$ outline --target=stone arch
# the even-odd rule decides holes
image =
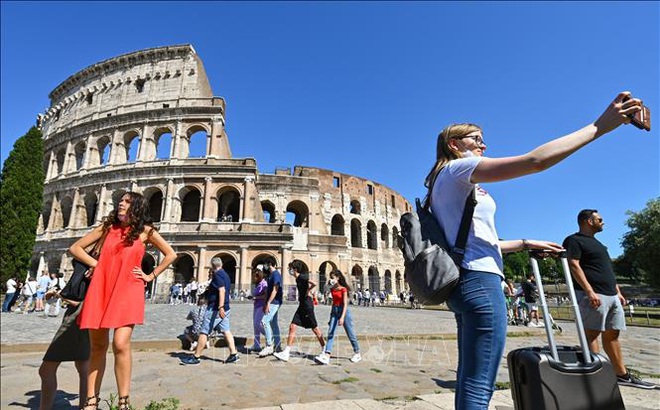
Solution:
[[[235,187],[227,186],[218,190],[216,196],[218,206],[217,209],[217,220],[224,222],[239,222],[240,198],[241,194]]]
[[[279,264],[276,256],[269,253],[261,253],[252,259],[252,261],[251,265],[252,269],[255,269],[257,265],[261,264],[265,264],[266,262],[270,262],[275,266],[279,266]]]
[[[381,285],[380,282],[380,278],[378,270],[374,265],[370,266],[368,270],[369,288],[369,289],[372,293],[373,291],[380,292]]]
[[[86,146],[87,148],[85,141],[81,141],[76,144],[74,148],[75,162],[75,169],[78,170],[82,169],[84,164],[86,153]]]
[[[62,214],[62,228],[64,229],[68,228],[69,224],[71,222],[71,217],[73,209],[73,199],[69,196],[65,196],[60,202],[60,207]]]
[[[342,215],[340,214],[335,214],[332,219],[331,222],[331,235],[342,236],[346,235],[345,234],[345,221]]]
[[[173,131],[168,127],[164,127],[154,130],[154,141],[156,148],[155,157],[151,159],[168,159],[171,157],[172,147],[172,141]]]
[[[353,290],[362,290],[364,287],[364,276],[362,267],[357,264],[351,269],[350,282],[351,280],[351,286]]]
[[[381,226],[380,239],[382,244],[382,248],[385,249],[389,248],[389,231],[388,227],[384,222]]]
[[[232,255],[225,252],[221,252],[213,256],[216,257],[220,257],[222,261],[223,265],[222,269],[228,274],[232,287],[232,289],[225,291],[232,291],[236,284],[236,277],[237,263],[236,258]]]
[[[295,227],[308,227],[308,223],[309,209],[307,205],[302,201],[298,200],[294,200],[288,204],[286,208],[287,218],[286,222],[289,223]]]
[[[397,227],[395,226],[393,227],[392,228],[392,247],[395,248],[399,246],[399,232]]]
[[[199,124],[195,124],[186,129],[186,136],[185,140],[186,144],[182,147],[184,151],[182,157],[185,158],[204,158],[207,154],[207,143],[210,132],[204,125]]]
[[[66,150],[63,148],[58,151],[57,150],[56,158],[57,170],[57,174],[60,175],[64,173],[65,171],[64,167],[65,165],[66,154]]]
[[[360,215],[361,213],[361,206],[360,201],[356,200],[352,200],[350,203],[349,213]]]
[[[375,223],[373,220],[369,220],[367,224],[367,248],[369,249],[376,250],[377,248],[377,228]]]
[[[395,275],[395,283],[397,295],[402,292],[404,288],[403,285],[401,274],[399,270],[396,270]]]
[[[49,200],[44,203],[44,206],[42,212],[42,220],[44,231],[48,229],[49,224],[51,216],[51,212],[53,204],[52,200]]]
[[[271,201],[267,200],[261,202],[261,204],[263,215],[264,222],[271,223],[275,223],[276,221],[276,211],[275,206]]]
[[[110,160],[111,142],[111,138],[108,136],[100,136],[96,141],[92,146],[92,147],[96,146],[96,150],[92,150],[93,154],[90,159],[89,164],[90,167],[94,167],[98,166],[107,165]]]
[[[96,215],[98,208],[98,198],[96,194],[92,192],[85,194],[84,202],[86,214],[86,221],[85,219],[86,226],[92,226],[96,219]]]
[[[360,220],[356,218],[351,220],[351,247],[362,248],[362,231],[361,233],[362,226]]]
[[[180,283],[184,284],[190,282],[194,277],[194,273],[196,269],[195,261],[194,257],[187,253],[180,253],[177,258],[173,264],[174,278],[174,283]]]
[[[195,222],[199,221],[201,202],[201,193],[196,187],[188,186],[180,190],[179,195],[181,203],[181,214],[180,221],[185,222]]]
[[[153,222],[160,222],[162,218],[163,206],[163,193],[160,188],[156,187],[150,187],[145,190],[143,194],[147,203],[149,207],[149,214]]]
[[[137,160],[141,142],[141,137],[138,132],[134,130],[130,130],[124,134],[123,139],[125,150],[125,162],[135,162]]]
[[[329,276],[331,272],[337,269],[337,265],[331,261],[323,261],[319,266],[318,275],[319,275],[318,279],[319,283],[318,282],[319,292],[323,293],[327,290],[329,290],[327,283]]]
[[[289,263],[296,261],[297,261],[303,264],[304,268],[307,272],[310,272],[309,266],[305,262],[300,259],[294,259]],[[287,270],[288,269],[288,265],[287,267],[282,267],[283,270]]]
[[[384,276],[384,284],[385,292],[388,294],[392,294],[392,274],[390,270],[389,269],[385,271]]]

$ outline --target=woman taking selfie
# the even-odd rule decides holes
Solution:
[[[499,240],[495,227],[495,202],[479,184],[508,180],[543,171],[558,163],[579,149],[630,120],[629,115],[641,110],[641,100],[630,98],[630,93],[620,93],[596,121],[577,131],[544,144],[523,155],[500,158],[487,158],[483,156],[486,148],[481,128],[473,124],[456,124],[445,128],[437,138],[437,159],[424,183],[430,191],[431,209],[451,247],[457,235],[467,197],[475,188],[477,202],[468,236],[459,282],[448,300],[449,307],[456,314],[459,354],[455,403],[457,409],[487,409],[493,392],[496,377],[506,338],[507,310],[501,282],[504,278],[502,254],[528,249],[562,250],[561,246],[551,242],[535,240]]]
[[[91,281],[79,319],[80,329],[89,329],[91,349],[87,393],[84,409],[97,409],[100,401],[99,395],[106,364],[106,355],[109,345],[109,330],[114,329],[112,344],[115,361],[115,374],[119,398],[119,409],[128,409],[132,365],[131,340],[134,325],[144,323],[144,289],[147,283],[152,281],[175,260],[176,254],[168,243],[163,239],[150,222],[147,203],[140,193],[128,192],[123,195],[117,207],[106,217],[101,225],[74,243],[69,250],[74,257],[90,267]],[[162,253],[163,257],[160,264],[148,275],[141,270],[141,263],[147,244],[152,244]],[[98,261],[86,253],[84,249],[98,241],[107,229],[108,232]]]

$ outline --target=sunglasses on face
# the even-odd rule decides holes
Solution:
[[[473,135],[471,136],[455,137],[455,139],[462,140],[468,138],[473,140],[476,144],[480,145],[484,145],[484,141],[482,137],[478,135]]]

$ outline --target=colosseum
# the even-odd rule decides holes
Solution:
[[[302,166],[276,170],[271,174],[259,172],[254,158],[233,158],[225,128],[225,100],[214,96],[202,62],[191,45],[177,45],[136,51],[94,64],[70,76],[50,93],[50,108],[38,117],[44,140],[44,168],[46,172],[43,201],[33,258],[33,272],[41,264],[68,277],[72,271],[71,257],[66,251],[72,242],[86,233],[111,210],[125,191],[141,192],[149,201],[151,215],[161,233],[178,254],[177,260],[153,285],[152,294],[163,297],[173,282],[206,281],[212,257],[221,256],[236,292],[251,288],[251,268],[268,259],[281,268],[296,259],[304,262],[323,291],[326,276],[333,268],[349,273],[355,289],[385,290],[397,294],[403,289],[403,258],[395,243],[400,215],[411,209],[409,202],[395,191],[374,181],[325,169]],[[153,266],[161,257],[156,249],[149,248],[143,264]],[[284,291],[291,297],[295,290],[293,278],[285,274]]]

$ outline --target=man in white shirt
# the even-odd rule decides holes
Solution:
[[[6,281],[6,292],[2,307],[2,312],[10,312],[10,306],[9,306],[15,295],[17,283],[14,277],[13,277]]]

